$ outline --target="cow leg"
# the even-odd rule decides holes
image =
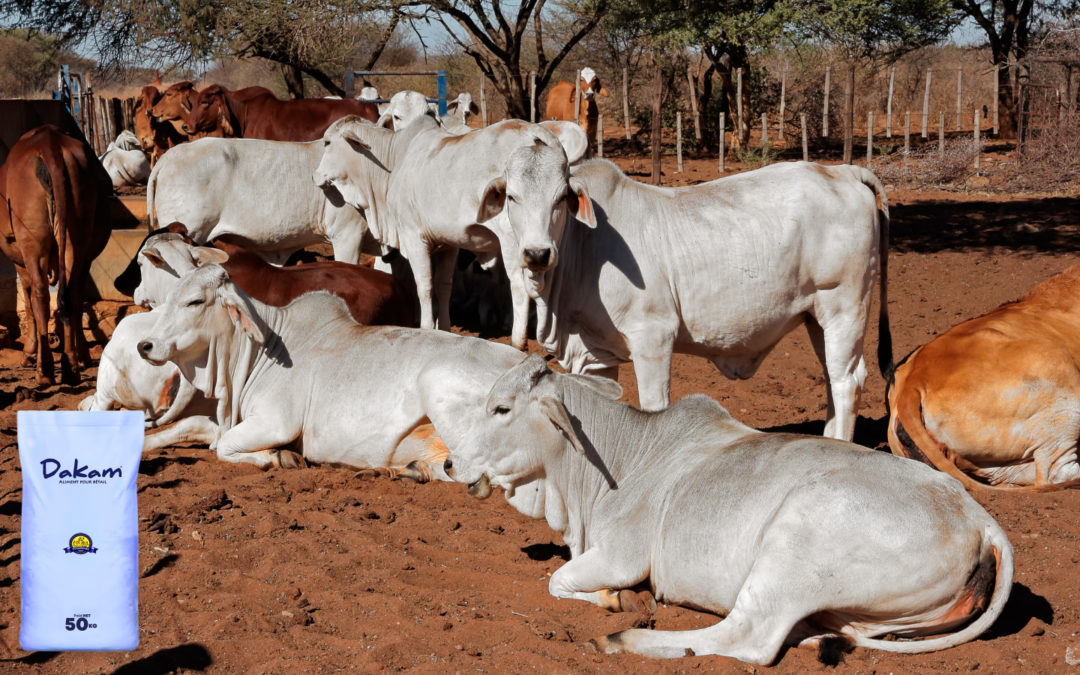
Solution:
[[[512,347],[525,352],[527,345],[527,333],[530,303],[530,299],[524,277],[524,270],[517,264],[506,265],[506,261],[515,259],[512,252],[503,246],[502,255],[503,266],[509,282],[512,303],[513,319],[511,331]]]
[[[670,402],[670,389],[671,365],[675,333],[666,331],[654,330],[649,332],[627,335],[627,341],[630,349],[638,387],[639,403],[642,410],[653,411],[666,409]]]
[[[425,243],[421,241],[416,244],[415,248],[403,249],[412,269],[417,295],[420,305],[420,328],[427,329],[435,329],[435,323],[432,310],[432,264],[430,251]]]
[[[51,385],[55,383],[53,375],[54,369],[54,363],[48,337],[49,318],[51,306],[48,282],[38,264],[30,263],[26,269],[30,277],[30,312],[34,326],[37,340],[37,367],[36,380],[39,385]]]
[[[438,305],[437,326],[439,330],[450,331],[452,326],[450,318],[450,298],[452,293],[453,279],[458,253],[458,248],[448,248],[437,251],[434,255],[434,294]]]
[[[336,233],[331,242],[335,261],[345,262],[351,264],[358,264],[360,259],[364,233],[363,231],[350,231],[342,233]]]
[[[66,317],[58,317],[57,324],[57,330],[62,336],[63,350],[61,354],[61,381],[66,384],[77,385],[80,379],[80,356],[78,347],[82,330],[82,317],[81,294],[78,294],[77,281],[66,285],[68,312]],[[61,319],[66,320],[66,325]],[[89,358],[87,353],[87,362]]]
[[[28,367],[35,364],[38,340],[31,298],[31,283],[28,273],[20,268],[18,272],[18,278],[23,296],[27,327],[22,336],[23,344],[23,365]]]
[[[584,600],[613,611],[621,611],[618,590],[631,587],[645,580],[648,576],[645,554],[641,552],[641,565],[627,564],[626,559],[639,552],[623,553],[616,558],[599,548],[590,548],[552,573],[549,583],[549,593],[556,598]]]
[[[852,440],[863,388],[867,372],[863,354],[863,340],[867,323],[867,316],[864,310],[861,317],[854,318],[838,312],[825,319],[818,317],[808,318],[806,325],[813,345],[825,372],[828,389],[828,406],[824,436],[848,441]]]
[[[185,443],[198,443],[210,446],[217,440],[220,433],[220,429],[217,423],[205,416],[195,416],[181,420],[171,427],[155,433],[145,435],[143,451],[158,449]]]
[[[297,434],[291,434],[264,419],[256,418],[247,419],[227,431],[218,438],[216,449],[219,460],[231,463],[250,463],[262,468],[270,466],[276,457],[275,449],[288,444],[296,438]]]

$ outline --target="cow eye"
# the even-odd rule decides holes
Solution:
[[[510,202],[516,202],[516,200],[512,195],[508,194],[507,193],[506,200]]]
[[[510,411],[509,407],[505,406],[497,406],[493,411],[493,415],[507,415]]]
[[[187,303],[187,307],[199,306],[204,304],[204,299],[194,299]]]

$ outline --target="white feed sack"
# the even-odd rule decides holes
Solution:
[[[18,416],[18,438],[23,477],[20,646],[27,651],[130,651],[138,646],[138,521],[136,485],[144,433],[144,416],[141,411],[103,412],[19,411]]]

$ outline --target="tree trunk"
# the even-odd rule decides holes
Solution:
[[[702,79],[696,88],[698,93],[698,109],[700,118],[702,122],[702,131],[703,137],[702,141],[703,147],[711,147],[713,139],[709,135],[707,130],[713,127],[709,122],[717,115],[710,109],[710,105],[713,94],[713,75],[716,71],[716,66],[710,61],[708,68],[704,72]]]
[[[301,99],[305,98],[303,74],[299,67],[293,65],[281,64],[281,69],[289,95],[291,99]]]

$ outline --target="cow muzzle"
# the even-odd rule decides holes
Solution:
[[[546,268],[550,266],[553,252],[551,248],[544,248],[540,249],[524,249],[523,254],[523,259],[526,265],[531,268]]]
[[[143,340],[138,343],[137,350],[142,358],[153,365],[162,366],[167,362],[168,358],[156,354],[158,345],[152,340]]]
[[[325,190],[333,187],[334,185],[333,180],[317,170],[312,176],[314,184],[319,188]]]
[[[485,472],[477,481],[468,485],[468,494],[473,497],[480,500],[488,498],[492,492],[490,480]]]

